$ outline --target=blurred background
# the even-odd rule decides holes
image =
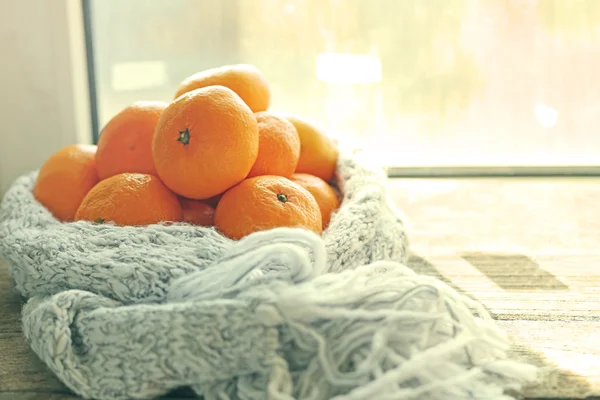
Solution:
[[[4,88],[0,142],[0,181],[2,185],[22,171],[36,167],[56,148],[74,141],[94,141],[103,125],[122,107],[137,100],[169,100],[182,79],[195,72],[220,65],[241,62],[257,65],[271,83],[273,95],[272,109],[300,114],[323,126],[331,136],[360,145],[388,166],[443,167],[465,165],[484,169],[491,166],[548,165],[568,167],[600,165],[600,0],[92,0],[20,1],[0,0],[0,44],[9,70],[0,78]]]
[[[138,99],[170,99],[181,79],[200,70],[224,64],[243,62],[256,65],[272,84],[273,109],[300,113],[320,123],[333,136],[361,143],[389,165],[500,164],[590,164],[600,159],[600,0],[177,0],[91,0],[90,5],[99,124],[103,124],[124,106]]]

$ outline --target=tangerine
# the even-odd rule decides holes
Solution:
[[[256,118],[250,109],[234,91],[222,86],[210,86],[185,93],[169,104],[162,114],[157,125],[152,148],[154,161],[158,175],[171,190],[184,197],[194,199],[206,199],[218,195],[246,178],[256,160],[258,154],[259,136]]]
[[[72,145],[61,149],[49,157],[41,167],[33,190],[34,197],[52,213],[58,220],[67,222],[73,220],[79,206],[86,195],[99,181],[96,166],[96,146],[88,145]]]
[[[292,176],[291,180],[304,188],[314,196],[319,206],[321,212],[323,229],[325,230],[329,224],[332,213],[339,208],[339,202],[337,192],[326,182],[317,176],[301,173],[297,173]]]
[[[121,111],[108,122],[102,130],[98,142],[98,148],[96,159],[99,177],[101,180],[120,173],[139,173],[157,175],[152,156],[152,142],[155,129],[160,116],[168,104],[163,102],[151,102],[145,101],[134,103]]]
[[[199,72],[185,79],[180,85],[176,93],[175,99],[183,94],[193,90],[209,86],[218,85],[227,87],[236,92],[250,108],[254,112],[264,111],[268,109],[270,102],[270,92],[268,84],[261,72],[255,66],[244,64],[238,64],[234,65],[228,65],[210,69]]]
[[[289,121],[283,118],[267,112],[260,112],[255,114],[258,123],[259,139],[259,147],[257,159],[248,176],[251,177],[261,175],[277,175],[285,177],[291,177],[297,166],[300,153],[300,140],[295,128]]]
[[[280,227],[301,227],[315,232],[319,234],[323,231],[319,207],[314,197],[305,189],[286,178],[277,176],[264,175],[247,179],[224,193],[215,210],[214,222],[218,230],[228,237],[236,240],[255,232]]]
[[[128,173],[122,173],[108,178],[98,183],[84,198],[76,214],[76,220],[84,220],[99,223],[112,222],[118,225],[147,225],[162,222],[173,222],[180,221],[182,217],[182,211],[177,196],[170,191],[157,177],[148,174]]]
[[[301,173],[306,173],[317,176],[328,182],[331,180],[335,172],[338,158],[338,150],[335,142],[324,133],[319,128],[305,120],[294,116],[287,116],[287,118],[295,127],[299,135],[301,146],[300,154],[296,172]]]

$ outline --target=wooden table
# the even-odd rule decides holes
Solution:
[[[418,272],[438,276],[462,292],[482,302],[514,340],[512,356],[542,366],[544,384],[528,387],[526,394],[528,398],[582,398],[600,394],[600,205],[600,179],[591,178],[533,179],[505,179],[395,179],[390,182],[391,193],[397,205],[404,210],[409,220],[413,253],[409,265]],[[11,290],[11,283],[6,265],[0,267],[0,399],[76,399],[49,371],[29,348],[22,335],[19,320],[22,299]],[[169,397],[189,397],[189,391],[181,390]]]

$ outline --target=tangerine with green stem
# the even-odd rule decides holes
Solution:
[[[240,239],[254,232],[281,227],[295,227],[307,229],[319,234],[322,232],[322,221],[319,207],[314,197],[305,189],[288,179],[278,176],[263,175],[247,179],[224,193],[216,208],[214,217],[215,227],[226,236],[233,239]]]
[[[245,179],[255,162],[258,154],[259,138],[257,122],[254,114],[238,95],[230,89],[222,86],[211,86],[193,90],[182,95],[168,105],[159,119],[152,144],[153,157],[158,175],[168,188],[181,196],[192,199],[207,199],[220,194]]]

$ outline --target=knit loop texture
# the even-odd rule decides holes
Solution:
[[[23,330],[33,350],[72,391],[87,398],[108,399],[151,398],[186,385],[206,399],[312,399],[316,400],[411,399],[512,399],[511,391],[536,378],[536,368],[506,359],[509,341],[480,304],[460,294],[435,277],[419,276],[404,266],[409,248],[402,216],[388,201],[384,174],[380,169],[367,167],[356,153],[345,153],[339,158],[336,181],[345,198],[321,237],[303,229],[281,228],[252,234],[238,241],[231,241],[212,229],[183,224],[122,227],[84,222],[60,223],[31,196],[36,172],[20,177],[7,192],[0,208],[0,255],[9,262],[17,290],[29,299],[22,312]]]

